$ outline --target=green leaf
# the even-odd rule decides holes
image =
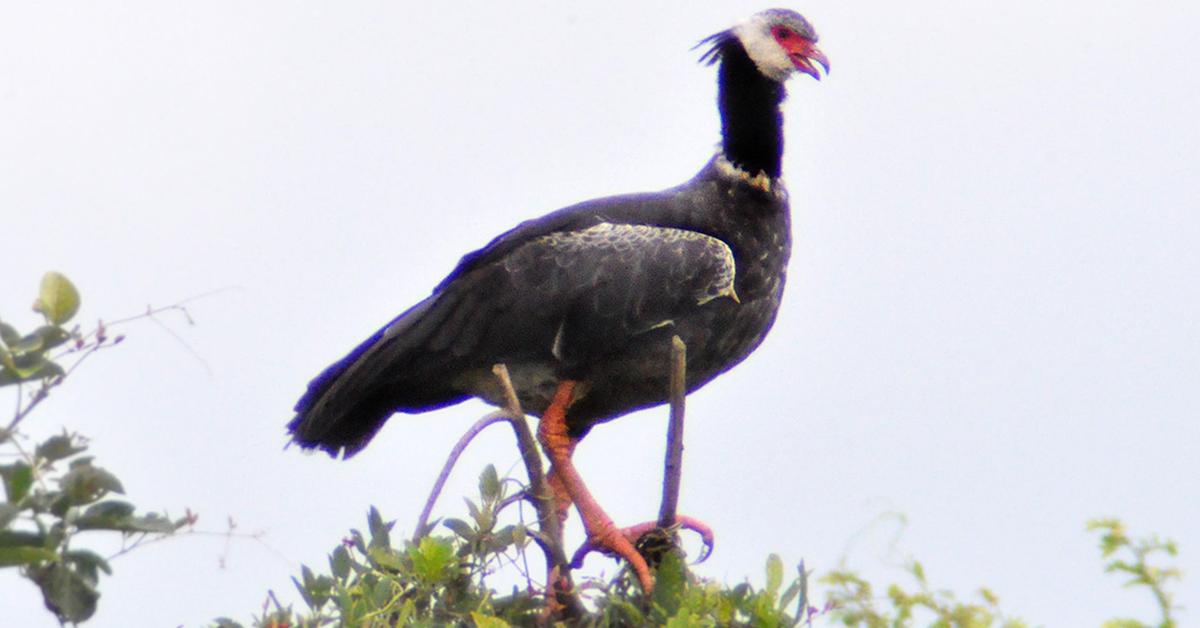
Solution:
[[[87,446],[78,441],[70,435],[65,432],[62,434],[53,436],[37,446],[35,456],[51,463],[73,456],[86,450]]]
[[[7,528],[12,521],[16,519],[22,509],[14,504],[8,503],[0,503],[0,529]]]
[[[781,596],[778,605],[778,609],[781,611],[785,611],[800,593],[803,586],[802,582],[800,580],[796,580],[787,588]]]
[[[80,304],[80,295],[72,282],[63,275],[56,272],[48,272],[42,277],[39,296],[34,306],[34,310],[44,315],[49,322],[55,325],[61,325],[73,318],[78,311]]]
[[[70,333],[58,326],[45,325],[35,330],[34,334],[40,337],[42,341],[41,350],[46,351],[56,348],[71,339]]]
[[[19,339],[15,342],[7,343],[11,352],[19,354],[25,354],[43,351],[44,341],[41,335],[33,333]]]
[[[292,575],[291,580],[304,601],[309,608],[314,608],[314,601],[306,587],[301,581]],[[302,566],[302,569],[307,569],[307,566]]]
[[[502,618],[484,615],[476,611],[472,611],[470,615],[474,623],[476,628],[509,628],[510,624]]]
[[[441,581],[450,574],[457,565],[457,559],[453,545],[445,540],[432,537],[424,537],[419,544],[409,549],[409,556],[412,562],[415,575],[422,580],[428,583],[435,583]]]
[[[466,522],[462,520],[454,518],[448,518],[442,522],[443,525],[464,539],[470,540],[476,536],[473,528]]]
[[[0,386],[36,379],[43,379],[63,375],[64,371],[59,365],[49,360],[40,353],[33,353],[11,356],[4,352],[0,357],[4,364],[4,369],[0,371]]]
[[[72,505],[84,505],[98,501],[110,492],[123,494],[124,490],[118,479],[111,473],[101,468],[92,466],[89,459],[81,459],[72,463],[71,468],[59,481],[65,496]]]
[[[0,320],[0,343],[10,346],[18,341],[20,337],[20,335],[15,328],[8,324]]]
[[[701,622],[698,616],[685,610],[680,610],[677,614],[671,617],[663,626],[663,628],[692,628],[698,625],[707,625]]]
[[[402,564],[396,552],[389,547],[375,546],[369,548],[368,554],[369,558],[375,563],[382,568],[396,571],[401,570]]]
[[[372,592],[373,601],[377,607],[385,607],[390,603],[393,596],[393,588],[391,582],[386,579],[382,579],[376,583]]]
[[[16,462],[9,465],[0,466],[0,475],[3,479],[9,503],[17,504],[26,496],[33,483],[33,471],[29,465],[23,462]]]
[[[377,509],[373,506],[371,506],[368,513],[368,525],[371,536],[370,547],[386,547],[390,548],[390,531],[395,522],[389,522],[385,523]]]
[[[61,621],[78,623],[86,620],[94,614],[99,595],[95,588],[95,582],[90,582],[81,574],[64,563],[56,562],[35,570],[30,570],[29,574],[42,590],[45,606],[57,614]]]
[[[766,566],[766,572],[767,578],[766,591],[772,600],[775,599],[782,584],[783,576],[783,564],[781,558],[776,554],[773,553],[769,555]]]
[[[494,501],[499,498],[501,486],[499,478],[496,469],[493,464],[488,464],[484,469],[479,478],[479,486],[480,494],[485,502]]]
[[[400,610],[395,623],[392,625],[399,626],[410,626],[410,618],[416,613],[416,608],[414,600],[410,598],[406,600]]]
[[[510,524],[495,532],[489,545],[488,551],[495,552],[503,552],[508,546],[513,545],[516,534],[516,526]]]
[[[1101,624],[1101,628],[1146,628],[1146,625],[1139,621],[1134,619],[1129,619],[1115,619],[1106,621]]]
[[[29,565],[56,560],[58,556],[54,551],[42,547],[28,546],[0,546],[0,567],[5,567],[23,565]]]
[[[106,501],[91,505],[75,520],[75,524],[79,530],[96,530],[100,529],[119,530],[126,530],[136,507],[129,503],[118,501]]]
[[[799,586],[799,598],[797,601],[797,610],[796,619],[808,618],[808,609],[810,605],[808,591],[809,579],[809,573],[806,569],[803,558],[798,565],[798,574],[797,583]]]
[[[490,531],[495,523],[491,508],[481,508],[468,498],[464,498],[469,514],[475,523],[478,530],[485,532]]]
[[[333,550],[330,556],[330,564],[331,572],[336,578],[344,580],[349,576],[351,560],[349,553],[344,545],[340,545]]]
[[[913,560],[911,566],[911,572],[919,583],[923,585],[927,584],[926,576],[922,565],[920,562]]]
[[[653,593],[653,600],[656,606],[660,607],[669,617],[675,614],[680,608],[687,585],[687,571],[685,562],[678,551],[668,551],[663,557],[655,572],[655,585]]]
[[[89,550],[74,550],[67,552],[65,559],[74,564],[76,568],[87,581],[96,582],[99,576],[99,572],[102,571],[106,574],[111,575],[112,571],[111,567],[105,558]]]
[[[137,517],[131,517],[119,530],[126,532],[143,532],[155,534],[170,534],[187,525],[187,519],[173,521],[162,515],[153,512]]]

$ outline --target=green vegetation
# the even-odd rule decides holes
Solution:
[[[111,560],[86,547],[87,539],[98,534],[120,534],[123,553],[152,538],[169,535],[194,521],[191,515],[176,519],[153,513],[138,514],[135,505],[111,496],[125,494],[121,481],[87,455],[88,441],[78,434],[63,432],[37,441],[23,432],[24,420],[91,355],[121,343],[123,336],[110,337],[103,322],[85,332],[78,325],[66,327],[78,312],[81,301],[78,291],[66,277],[57,273],[46,273],[33,309],[43,317],[43,324],[23,335],[12,325],[0,319],[0,386],[15,390],[16,402],[12,417],[0,428],[0,456],[14,461],[0,466],[6,499],[0,503],[0,568],[14,568],[39,587],[47,608],[62,622],[82,622],[96,613],[100,573],[112,574]]]
[[[1143,587],[1152,593],[1159,608],[1161,618],[1158,624],[1149,624],[1133,619],[1116,619],[1105,623],[1103,628],[1176,628],[1178,624],[1174,616],[1173,596],[1167,589],[1168,582],[1181,579],[1181,572],[1175,567],[1155,565],[1154,561],[1174,558],[1178,551],[1176,543],[1170,539],[1162,540],[1156,535],[1135,539],[1129,537],[1124,525],[1120,520],[1113,518],[1091,520],[1088,524],[1088,530],[1101,533],[1100,546],[1102,557],[1107,560],[1105,571],[1111,573],[1121,573],[1129,576],[1125,587]]]
[[[520,523],[500,525],[508,509],[517,508],[506,488],[524,489],[511,480],[500,481],[490,464],[480,476],[478,500],[466,500],[470,519],[446,519],[440,524],[453,535],[429,536],[397,546],[390,537],[393,525],[372,508],[367,519],[367,534],[354,530],[329,553],[329,572],[318,576],[306,566],[295,581],[307,607],[300,611],[274,603],[273,609],[252,621],[255,626],[439,626],[454,625],[492,627],[535,625],[545,612],[543,588],[531,573],[525,553],[535,534]],[[796,626],[818,611],[808,605],[808,574],[801,570],[786,583],[783,562],[773,554],[766,562],[766,585],[759,589],[745,583],[729,588],[696,577],[688,568],[684,557],[678,550],[665,552],[656,568],[657,585],[652,598],[645,601],[635,579],[624,571],[610,581],[587,578],[576,586],[591,612],[572,621],[573,626]],[[490,586],[489,579],[515,574],[523,584],[503,593]],[[230,619],[217,620],[219,628],[231,628],[241,625]]]
[[[370,510],[366,535],[355,529],[329,553],[329,572],[318,576],[307,566],[294,581],[307,607],[299,610],[280,604],[272,594],[269,609],[250,623],[257,627],[374,626],[528,626],[538,624],[546,610],[544,588],[531,573],[525,553],[535,535],[522,522],[500,525],[506,509],[514,506],[507,487],[523,490],[513,479],[499,480],[490,465],[480,475],[478,500],[466,500],[469,519],[445,519],[440,525],[451,533],[394,544],[391,533],[394,522],[385,522],[376,510]],[[825,601],[816,606],[810,595],[811,574],[801,565],[789,577],[778,555],[766,560],[765,586],[757,588],[747,582],[729,586],[696,576],[678,550],[666,552],[655,569],[657,586],[652,598],[644,599],[633,577],[624,570],[608,581],[586,577],[576,587],[588,611],[566,625],[594,627],[615,626],[748,626],[768,628],[818,624],[887,628],[930,626],[937,628],[1020,628],[1028,624],[1001,611],[997,595],[987,588],[978,589],[975,601],[962,601],[950,590],[932,588],[920,562],[910,561],[906,571],[913,585],[890,584],[882,596],[871,583],[850,570],[833,570],[815,580],[825,589]],[[1146,588],[1160,604],[1161,620],[1152,624],[1130,619],[1110,620],[1102,628],[1176,628],[1168,582],[1180,578],[1177,568],[1150,565],[1151,558],[1176,556],[1176,544],[1153,537],[1132,540],[1118,520],[1091,521],[1088,529],[1101,532],[1101,550],[1109,571],[1131,575],[1127,586]],[[488,581],[514,575],[524,584],[502,593]],[[217,628],[240,628],[236,620],[218,619]]]

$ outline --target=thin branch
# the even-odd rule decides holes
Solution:
[[[32,395],[28,404],[18,409],[4,431],[10,435],[15,433],[15,429],[25,417],[29,415],[39,404],[47,398],[50,389],[60,384],[66,375],[56,376],[49,380],[43,380],[42,386],[36,391]],[[18,388],[18,398],[21,392]]]
[[[677,335],[672,338],[671,355],[670,390],[670,417],[667,434],[668,444],[665,460],[663,491],[657,526],[666,529],[674,525],[676,520],[682,465],[684,418],[685,410],[686,382],[686,345]]]
[[[241,286],[234,285],[215,289],[185,298],[170,305],[155,308],[148,305],[145,312],[120,319],[109,321],[106,325],[111,326],[123,324],[168,311],[175,310],[181,313],[189,325],[194,325],[195,323],[185,305],[186,304],[225,292],[245,289]]]
[[[116,341],[104,344],[103,340],[99,340],[94,344],[90,345],[61,375],[42,380],[42,386],[32,396],[28,404],[15,414],[5,431],[11,433],[23,419],[27,416],[43,401],[48,397],[50,390],[62,384],[88,357],[99,351],[116,345]]]

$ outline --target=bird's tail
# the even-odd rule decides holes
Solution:
[[[397,411],[422,412],[462,402],[467,396],[446,387],[445,378],[434,375],[424,350],[426,337],[439,326],[445,307],[438,307],[439,295],[434,295],[402,314],[362,343],[341,360],[328,367],[310,383],[307,390],[295,407],[296,416],[287,426],[294,442],[305,448],[319,448],[334,456],[351,457],[370,441],[390,415]]]

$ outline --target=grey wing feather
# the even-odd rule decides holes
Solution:
[[[573,354],[579,359],[606,347],[610,348],[641,333],[670,324],[674,317],[719,297],[737,298],[734,290],[735,272],[734,256],[728,245],[714,237],[690,230],[646,225],[600,223],[585,229],[552,233],[535,239],[516,249],[502,261],[518,298],[529,301],[517,309],[540,307],[559,312],[561,333],[555,334],[555,355]]]

